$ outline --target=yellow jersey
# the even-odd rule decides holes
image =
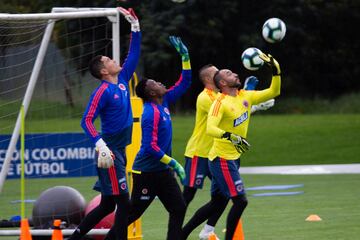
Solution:
[[[192,158],[194,155],[199,157],[208,158],[208,154],[213,143],[213,137],[206,134],[207,119],[209,110],[212,104],[216,98],[217,92],[213,91],[206,88],[198,95],[196,103],[196,113],[195,124],[192,135],[188,141],[184,155],[187,157]]]
[[[232,96],[223,94],[219,94],[217,98],[213,103],[208,113],[207,128],[207,133],[214,138],[214,142],[208,157],[210,161],[218,157],[228,160],[235,160],[239,158],[241,154],[238,152],[230,141],[222,138],[223,134],[227,132],[233,133],[245,138],[246,138],[250,119],[251,106],[266,101],[279,95],[280,94],[281,76],[273,76],[270,88],[259,91],[253,91],[239,90],[236,96]]]

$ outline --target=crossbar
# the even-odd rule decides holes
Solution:
[[[103,10],[89,11],[91,10],[76,10],[76,9],[70,12],[64,12],[42,13],[19,14],[0,13],[0,20],[36,20],[57,19],[68,19],[81,18],[100,17],[117,16],[117,12],[119,12],[114,8],[111,9]]]

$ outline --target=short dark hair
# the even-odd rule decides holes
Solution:
[[[141,78],[143,79],[136,85],[135,89],[136,95],[142,99],[144,101],[149,101],[150,99],[148,94],[146,90],[146,86],[147,82],[149,79],[145,78]]]
[[[88,67],[91,74],[91,75],[100,80],[102,79],[101,69],[104,67],[102,60],[101,62],[102,55],[97,55],[90,60],[89,65]]]
[[[215,72],[213,79],[215,85],[218,89],[222,89],[220,87],[220,81],[222,78],[220,74],[220,71],[219,70]]]
[[[209,68],[215,66],[212,64],[207,64],[203,66],[203,68],[202,66],[198,72],[199,79],[203,82],[204,82],[204,78],[205,76],[204,71]]]

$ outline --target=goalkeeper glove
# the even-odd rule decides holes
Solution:
[[[168,164],[177,174],[180,179],[181,183],[185,183],[184,182],[186,176],[184,168],[174,159],[171,159],[169,163]]]
[[[226,132],[225,132],[222,137],[223,138],[224,138],[231,141],[231,142],[239,153],[243,153],[249,150],[250,145],[246,140],[246,139],[238,135],[232,133]]]
[[[276,76],[281,74],[280,66],[279,64],[270,54],[260,53],[259,57],[268,65],[272,68],[272,72],[273,76]]]
[[[135,13],[133,9],[131,8],[127,9],[120,7],[117,8],[117,9],[125,18],[131,25],[131,31],[135,32],[139,32],[140,30],[140,25],[138,19],[138,18]]]
[[[175,48],[180,55],[181,55],[183,63],[184,62],[189,61],[189,53],[187,48],[183,42],[182,41],[180,37],[172,36],[169,37],[170,42]]]
[[[246,78],[244,84],[244,90],[255,90],[257,83],[258,85],[259,80],[254,76],[250,76]]]
[[[96,142],[96,146],[98,153],[98,159],[97,164],[99,168],[109,168],[114,165],[113,159],[114,161],[115,157],[111,150],[107,147],[106,143],[101,138]]]
[[[274,101],[274,99],[270,99],[270,100],[263,102],[257,105],[253,105],[251,108],[251,113],[253,113],[259,110],[266,110],[274,106],[275,99]]]

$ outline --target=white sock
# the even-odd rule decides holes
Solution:
[[[203,229],[204,229],[205,232],[213,232],[214,230],[214,226],[211,226],[207,224],[205,224]]]

